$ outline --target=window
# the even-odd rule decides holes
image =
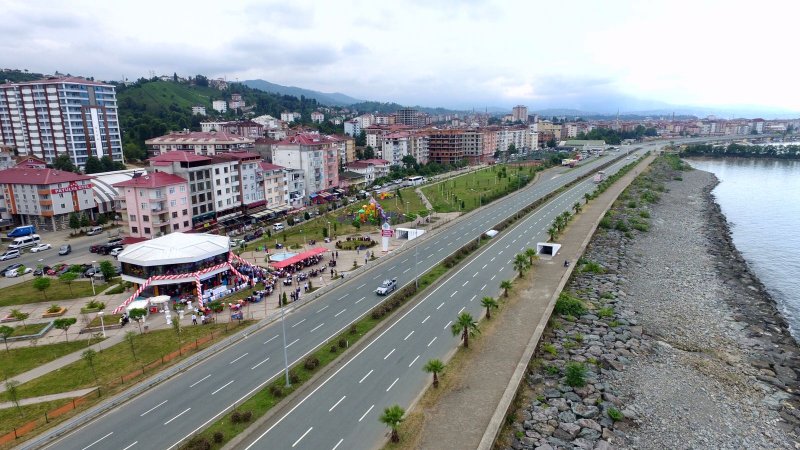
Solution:
[[[192,208],[193,214],[194,216],[195,214],[195,216],[199,214],[198,211],[198,207],[194,207]],[[185,214],[186,210],[184,210],[184,215],[187,215]]]
[[[134,222],[135,220],[136,222],[136,215],[130,215],[129,218],[130,216],[130,221]]]
[[[184,227],[189,227],[189,223],[188,221],[184,221]]]
[[[156,189],[158,190],[155,190],[155,197],[158,198],[162,197],[162,193],[160,189]]]
[[[177,206],[177,201],[175,200],[170,200],[170,206],[173,207]]]
[[[141,203],[141,209],[146,210],[147,208],[147,204],[145,203]]]
[[[179,224],[173,224],[173,230],[178,230],[179,228]]]
[[[61,205],[62,210],[63,209],[65,208],[65,204],[63,202]]]
[[[218,175],[220,174],[220,172],[219,168],[216,168],[215,170],[215,174]]]
[[[151,231],[150,228],[145,227],[144,230],[144,234],[150,234]]]
[[[228,167],[224,167],[224,173],[228,173]]]
[[[186,187],[185,185],[181,185],[180,188],[180,192],[184,192],[186,191]]]
[[[131,227],[132,232],[134,233],[138,233],[138,227]]]
[[[221,180],[219,179],[216,180],[216,185],[219,186],[220,186],[221,182]]]
[[[143,215],[142,218],[143,221],[145,222],[149,222],[149,216],[147,215]]]
[[[182,214],[184,216],[188,215],[188,211],[187,209],[183,209]],[[196,209],[195,207],[194,209]]]
[[[217,203],[218,207],[222,207],[222,201],[218,201]]]
[[[169,187],[169,194],[174,194],[175,192],[175,188],[173,187]]]
[[[141,189],[143,190],[139,190],[140,197],[144,197],[145,195],[145,190]]]
[[[185,205],[187,204],[186,197],[183,197],[179,200],[181,200],[181,205]]]
[[[171,213],[172,217],[172,218],[176,218],[178,217],[178,213],[175,211],[174,211]]]

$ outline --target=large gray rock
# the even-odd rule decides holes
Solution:
[[[563,411],[565,412],[561,412],[558,416],[560,421],[563,422],[575,422],[577,418],[576,418],[575,414],[569,411]]]
[[[595,421],[591,419],[587,419],[581,418],[576,421],[576,424],[583,428],[586,428],[594,430],[598,432],[601,432],[602,430],[601,426]]]
[[[584,418],[588,418],[590,419],[598,416],[600,411],[597,407],[588,405],[580,404],[572,404],[572,412],[577,416]]]
[[[562,398],[553,398],[549,400],[548,399],[548,404],[552,406],[557,408],[560,411],[566,411],[570,408],[569,407],[566,400]]]

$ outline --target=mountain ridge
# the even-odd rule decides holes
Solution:
[[[291,95],[299,98],[302,96],[310,99],[314,99],[321,104],[332,106],[348,106],[352,104],[363,102],[364,100],[358,99],[339,92],[327,93],[299,87],[293,86],[284,86],[261,79],[254,80],[245,80],[240,83],[251,88],[282,95]]]

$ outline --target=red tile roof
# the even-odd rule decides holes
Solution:
[[[152,188],[157,188],[177,184],[186,183],[185,179],[179,176],[162,172],[152,172],[152,173],[145,175],[132,178],[129,180],[113,184],[114,187],[129,187]]]
[[[262,161],[261,163],[260,161],[260,168],[265,171],[271,171],[282,170],[285,168],[284,167]]]
[[[260,159],[261,155],[257,153],[251,152],[227,152],[223,153],[218,153],[214,156],[228,157],[241,160],[257,158]]]
[[[169,151],[160,155],[149,158],[149,162],[187,162],[210,161],[212,158],[184,151],[176,150],[174,151]]]
[[[61,77],[53,77],[37,80],[20,82],[16,83],[0,84],[0,87],[3,87],[17,85],[26,85],[49,84],[59,84],[64,83],[77,84],[81,84],[97,86],[114,87],[113,85],[106,83],[98,82],[85,79],[86,78],[67,76],[63,76]]]
[[[210,143],[225,144],[247,144],[255,141],[251,138],[221,131],[207,132],[193,132],[172,132],[166,135],[146,140],[145,144],[149,145],[168,144],[206,144]]]
[[[53,169],[42,169],[22,167],[15,167],[0,171],[0,183],[8,184],[46,185],[69,182],[94,179],[94,177]]]
[[[288,137],[284,140],[277,143],[279,145],[321,145],[339,141],[328,136],[312,133],[301,133],[296,135]]]
[[[375,165],[385,165],[390,164],[390,161],[382,159],[372,158],[374,159],[370,159],[360,160],[362,162],[369,163]]]

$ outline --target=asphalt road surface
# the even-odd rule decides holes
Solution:
[[[478,316],[482,296],[497,296],[499,281],[513,277],[510,262],[515,254],[546,239],[544,232],[557,214],[569,209],[595,186],[587,179],[549,202],[535,213],[494,238],[470,264],[460,267],[413,309],[402,316],[306,398],[286,416],[279,418],[257,437],[251,448],[371,448],[382,440],[386,429],[376,420],[384,407],[397,403],[406,407],[430,380],[420,367],[429,359],[442,357],[458,343],[449,330],[449,324],[461,309]],[[180,441],[221,416],[232,405],[238,403],[282,374],[284,363],[281,323],[276,322],[226,350],[209,358],[108,413],[49,444],[50,448],[135,450],[175,448]],[[384,298],[373,293],[381,279],[397,276],[399,287],[406,285],[454,251],[526,205],[583,174],[594,173],[597,167],[618,154],[612,155],[593,159],[574,169],[565,169],[549,175],[518,193],[499,200],[469,215],[411,250],[389,256],[374,270],[369,270],[296,311],[287,310],[285,343],[290,365],[300,361],[318,346],[336,336],[362,317]],[[629,161],[624,159],[605,171],[610,174]]]

